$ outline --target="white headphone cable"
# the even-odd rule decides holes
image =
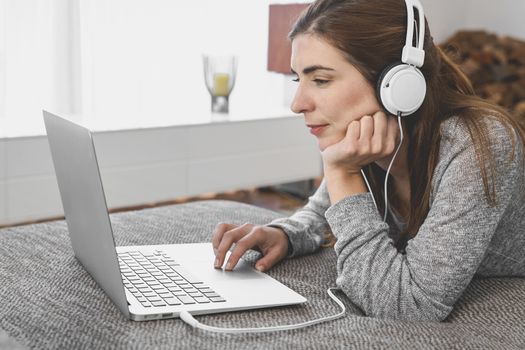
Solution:
[[[403,134],[403,130],[401,120],[401,112],[398,112],[397,119],[398,117],[398,122],[400,133],[400,141],[398,146],[396,150],[388,167],[385,178],[384,185],[384,194],[385,208],[383,220],[385,223],[386,221],[388,210],[388,196],[387,192],[388,188],[388,177],[390,170],[397,155],[402,145],[404,138]],[[371,188],[366,176],[363,170],[361,170],[361,173],[374,203],[376,210],[380,211],[379,210],[376,202]]]
[[[403,130],[401,120],[401,112],[398,112],[398,117],[397,115],[400,134],[400,141],[398,146],[393,156],[388,168],[385,176],[384,189],[385,203],[385,207],[383,221],[386,222],[387,215],[388,211],[388,196],[387,192],[388,188],[387,189],[388,176],[395,159],[402,145],[404,137],[403,134]]]
[[[184,322],[193,327],[208,331],[222,333],[231,333],[235,334],[244,333],[258,333],[279,331],[288,330],[292,330],[307,327],[313,325],[318,324],[337,319],[344,316],[346,312],[346,309],[344,305],[331,291],[339,288],[330,288],[326,291],[332,299],[340,306],[341,310],[338,314],[296,324],[277,326],[254,328],[223,328],[206,325],[199,322],[187,311],[182,311],[179,316]]]
[[[363,169],[361,169],[361,173],[365,182],[372,199],[377,211],[379,211],[379,209],[376,202],[372,192],[371,187],[368,181]]]

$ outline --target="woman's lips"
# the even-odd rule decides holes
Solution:
[[[320,125],[308,125],[306,126],[310,129],[310,133],[316,136],[318,136],[322,133],[324,129],[328,124],[324,124]]]

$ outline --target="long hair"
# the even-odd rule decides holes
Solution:
[[[458,116],[460,121],[467,129],[473,142],[477,161],[482,176],[484,191],[488,204],[493,207],[496,203],[496,196],[494,187],[495,161],[491,152],[487,126],[483,117],[490,115],[502,121],[508,130],[510,135],[514,135],[512,129],[516,130],[520,142],[525,142],[525,128],[503,108],[491,104],[476,96],[470,81],[442,50],[434,44],[427,21],[424,40],[425,61],[421,70],[427,82],[427,92],[424,102],[417,112],[403,120],[408,137],[410,141],[408,151],[411,195],[409,212],[406,228],[401,234],[396,244],[399,249],[403,248],[407,241],[415,236],[428,214],[433,172],[438,162],[441,137],[440,126],[444,121],[454,116]],[[400,60],[401,54],[406,38],[407,15],[405,0],[317,0],[302,13],[289,34],[290,41],[300,34],[313,34],[323,39],[341,51],[349,63],[355,66],[374,88],[380,75],[387,66]],[[374,198],[384,198],[382,187],[386,174],[378,165],[373,163],[364,169],[370,181]],[[385,210],[382,200],[377,202],[380,212]],[[518,140],[513,138],[513,148]]]

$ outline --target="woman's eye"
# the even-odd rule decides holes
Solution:
[[[315,79],[313,80],[318,86],[325,85],[330,82],[328,81],[330,80],[319,79]]]
[[[299,82],[299,78],[294,78],[296,79],[292,79],[293,82]]]

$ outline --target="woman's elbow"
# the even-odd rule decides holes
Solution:
[[[453,309],[453,307],[420,292],[406,294],[399,298],[399,293],[390,290],[383,293],[360,293],[356,291],[349,290],[339,284],[339,286],[352,302],[361,309],[366,316],[377,318],[403,321],[426,322],[442,322],[447,318]]]

